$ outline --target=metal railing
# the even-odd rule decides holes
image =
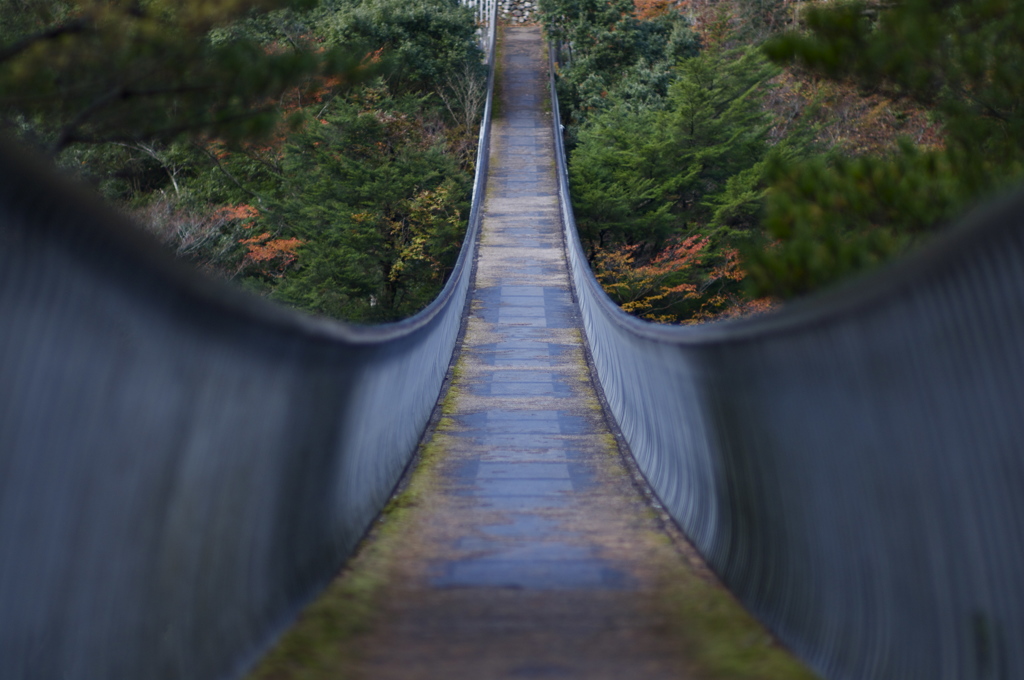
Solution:
[[[7,679],[228,678],[243,672],[339,568],[390,495],[415,449],[441,390],[463,318],[473,265],[488,166],[493,63],[479,146],[469,227],[457,265],[439,298],[412,319],[379,327],[356,327],[309,318],[204,280],[170,259],[124,219],[11,147],[0,148],[0,638],[0,677]],[[494,46],[495,12],[491,8],[487,45]]]
[[[837,679],[1024,678],[1024,391],[1024,193],[982,207],[936,244],[892,268],[766,317],[697,327],[673,327],[643,322],[620,311],[592,276],[575,231],[553,76],[551,92],[567,255],[597,376],[610,408],[641,469],[667,509],[738,598],[822,676]]]
[[[492,30],[496,27],[498,0],[458,0],[464,5],[474,10],[477,24],[480,28],[481,40],[481,45],[488,56],[488,61],[494,53],[493,47],[496,33]]]
[[[378,511],[410,458],[438,395],[464,313],[487,168],[490,94],[481,135],[469,232],[456,269],[438,300],[411,320],[371,329],[313,320],[196,279],[107,209],[12,150],[0,155],[0,632],[0,678],[221,678],[240,673],[335,572]],[[561,146],[558,178],[572,275],[597,378],[639,465],[667,508],[738,597],[820,673],[831,678],[1012,678],[1024,675],[1024,587],[1019,576],[1024,566],[1024,351],[1024,196],[1009,197],[980,210],[949,236],[895,268],[765,318],[692,328],[659,327],[622,314],[594,281],[576,237]],[[493,2],[488,41],[494,45]]]

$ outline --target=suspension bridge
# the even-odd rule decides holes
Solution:
[[[119,216],[11,148],[0,156],[0,672],[3,678],[230,678],[242,674],[335,575],[388,499],[425,434],[443,451],[437,504],[428,515],[406,600],[367,655],[367,677],[686,677],[674,649],[622,634],[642,613],[650,513],[617,469],[616,432],[658,501],[734,595],[818,674],[828,678],[1014,678],[1024,675],[1024,599],[1019,575],[1024,564],[1024,417],[1024,230],[1024,198],[1012,196],[980,209],[941,241],[895,268],[763,318],[692,328],[651,325],[619,312],[590,274],[575,232],[553,88],[537,30],[516,28],[505,36],[502,116],[491,125],[492,96],[486,106],[469,229],[459,262],[440,297],[413,319],[377,328],[352,327],[302,316],[200,279],[164,255]],[[440,419],[432,419],[449,375]],[[492,2],[487,42],[495,46]]]

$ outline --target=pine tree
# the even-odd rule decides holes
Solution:
[[[778,61],[797,64],[828,78],[851,81],[868,91],[881,91],[894,98],[908,98],[934,111],[944,127],[944,144],[942,149],[919,149],[906,140],[891,157],[826,157],[799,164],[777,164],[774,170],[765,223],[772,246],[748,251],[745,265],[756,293],[788,297],[812,291],[849,275],[877,266],[912,247],[963,211],[969,205],[1018,181],[1024,172],[1024,84],[1024,4],[1000,0],[903,0],[883,10],[857,2],[807,12],[807,32],[783,35],[767,44],[768,53]]]
[[[72,145],[165,140],[198,133],[236,139],[270,133],[281,119],[280,97],[293,88],[317,88],[325,75],[354,77],[360,56],[341,50],[326,50],[297,36],[270,45],[258,36],[222,30],[254,10],[308,7],[309,0],[4,0],[0,10],[0,120],[3,126],[56,153]]]
[[[594,245],[648,242],[656,251],[669,234],[689,235],[696,228],[707,234],[723,226],[747,226],[733,217],[744,213],[743,202],[759,203],[760,166],[768,150],[767,133],[771,118],[761,109],[760,100],[763,84],[775,71],[756,51],[748,49],[725,53],[711,51],[680,61],[674,70],[675,78],[663,108],[634,111],[622,106],[594,115],[580,133],[570,164],[574,203],[583,237]]]

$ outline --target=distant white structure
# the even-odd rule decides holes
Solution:
[[[497,10],[498,0],[460,0],[461,4],[471,8],[475,9],[477,30],[481,46],[490,61],[491,47],[488,43],[491,33],[489,30],[492,17],[497,17]],[[509,0],[503,0],[504,5]],[[533,0],[534,4],[537,0]]]
[[[489,18],[492,14],[498,0],[461,0],[461,4],[476,9],[477,24],[487,27]]]

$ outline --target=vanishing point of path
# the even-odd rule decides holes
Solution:
[[[490,174],[471,314],[445,413],[431,446],[442,452],[432,492],[419,515],[414,541],[403,547],[404,575],[393,582],[380,628],[367,642],[363,677],[396,679],[435,678],[478,680],[489,678],[688,678],[687,665],[655,612],[657,566],[673,548],[654,534],[658,527],[622,463],[590,380],[564,256],[555,178],[550,107],[545,107],[547,67],[539,28],[507,28],[502,44],[501,115],[494,120]]]
[[[702,679],[795,680],[814,677],[782,650],[707,574],[676,532],[666,530],[623,462],[590,379],[564,257],[555,179],[550,107],[546,106],[547,65],[539,27],[507,27],[501,40],[500,113],[494,117],[490,172],[475,282],[464,341],[438,425],[427,442],[407,490],[400,495],[344,572],[250,677],[254,680],[495,680],[527,678],[594,680]]]

